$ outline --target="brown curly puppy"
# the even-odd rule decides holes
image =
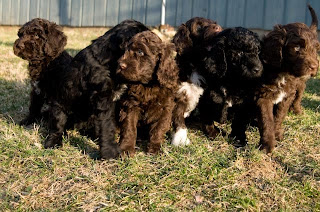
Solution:
[[[150,141],[148,148],[148,153],[157,153],[160,149],[161,145],[164,140],[164,135],[170,128],[172,116],[172,112],[175,105],[175,97],[178,87],[178,69],[172,54],[174,50],[174,45],[170,43],[166,44],[156,35],[149,31],[145,31],[134,36],[129,43],[126,51],[119,61],[118,75],[127,81],[128,90],[124,95],[120,104],[120,147],[123,153],[127,153],[132,156],[135,152],[135,146],[137,135],[137,129],[138,123],[150,127],[149,133]]]
[[[55,83],[63,73],[68,66],[72,59],[72,57],[63,49],[67,42],[67,38],[62,31],[60,26],[59,26],[54,23],[44,19],[36,18],[25,24],[19,29],[18,34],[19,38],[15,42],[13,48],[15,55],[29,62],[28,68],[32,89],[30,95],[30,104],[28,116],[19,123],[23,125],[28,125],[42,118],[41,109],[46,102],[46,98],[50,92],[54,92],[56,85]]]
[[[275,26],[273,31],[266,35],[263,40],[262,51],[262,59],[264,63],[264,69],[263,84],[257,93],[257,97],[259,129],[261,137],[260,144],[261,149],[265,149],[269,154],[275,147],[276,143],[276,139],[281,140],[283,136],[283,130],[281,126],[290,106],[293,102],[295,98],[296,92],[301,82],[313,75],[317,72],[319,64],[317,57],[317,52],[320,46],[317,37],[317,27],[318,23],[316,15],[313,9],[309,6],[312,18],[312,22],[310,27],[302,23],[296,23],[288,24],[283,26],[279,25]]]

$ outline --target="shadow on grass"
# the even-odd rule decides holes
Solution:
[[[0,41],[0,45],[6,46],[9,47],[13,47],[14,43],[15,42],[6,42]]]
[[[306,164],[310,163],[310,158],[307,157],[309,156],[305,156],[304,155],[303,160],[305,163],[304,165],[300,164],[299,167],[295,167],[295,166],[286,162],[285,162],[284,158],[279,157],[275,157],[274,160],[281,165],[288,174],[291,175],[291,179],[296,181],[298,182],[302,182],[305,180],[305,176],[307,176],[317,179],[315,180],[320,180],[320,176],[319,172],[315,172],[314,170],[316,170]],[[316,163],[316,161],[313,162]]]
[[[315,112],[319,112],[320,108],[319,105],[320,107],[320,102],[319,100],[315,100],[307,98],[303,98],[302,100],[302,104],[303,108],[309,109]]]
[[[316,78],[312,78],[307,81],[306,86],[305,92],[312,94],[314,94],[320,96],[320,79]]]
[[[1,114],[5,117],[9,118],[10,116],[10,120],[12,120],[17,123],[25,116],[28,110],[29,100],[29,89],[27,85],[28,84],[22,83],[24,82],[13,81],[2,79],[0,79],[0,93],[1,91],[0,100],[0,114]]]
[[[73,57],[80,51],[82,50],[80,49],[74,49],[68,48],[64,50],[68,51],[66,52],[69,54]]]
[[[96,142],[90,142],[87,137],[82,136],[78,135],[80,136],[70,136],[70,144],[75,147],[79,149],[82,153],[86,154],[92,159],[96,160],[101,159],[99,151],[99,147],[94,143]]]

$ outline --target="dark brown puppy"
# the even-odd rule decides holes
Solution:
[[[30,95],[30,104],[28,116],[19,123],[23,125],[27,125],[43,118],[41,112],[42,107],[46,103],[48,94],[56,90],[56,86],[55,82],[65,74],[63,74],[73,58],[64,50],[64,48],[67,42],[67,38],[62,31],[60,26],[59,26],[54,23],[44,19],[36,18],[25,24],[19,29],[18,34],[19,38],[15,42],[13,48],[15,55],[29,62],[28,68],[32,89]]]
[[[273,30],[263,38],[262,57],[264,63],[264,68],[263,85],[257,93],[257,98],[259,127],[261,138],[260,143],[261,149],[265,149],[269,154],[275,147],[276,143],[276,139],[282,139],[283,135],[282,123],[287,113],[295,98],[297,89],[301,86],[301,82],[313,75],[317,72],[319,64],[317,57],[317,52],[320,48],[319,42],[317,39],[317,26],[318,24],[317,17],[313,9],[309,6],[312,18],[312,22],[310,27],[302,23],[295,23],[284,25],[276,25]]]
[[[202,69],[204,69],[203,62],[204,55],[203,51],[204,51],[203,47],[207,42],[209,38],[211,38],[222,31],[222,27],[213,20],[197,17],[191,19],[184,24],[180,25],[173,39],[173,43],[175,44],[177,53],[176,60],[180,70],[179,75],[180,83],[176,106],[174,110],[173,121],[175,132],[172,139],[172,144],[177,146],[190,144],[190,142],[187,136],[187,131],[185,123],[185,118],[188,117],[198,104],[199,99],[203,92],[205,85],[204,78],[199,74]]]
[[[173,56],[174,44],[167,44],[161,41],[159,37],[150,31],[146,31],[138,34],[133,37],[129,43],[126,51],[123,56],[119,59],[119,68],[117,72],[120,76],[128,82],[128,89],[122,98],[120,105],[120,147],[122,152],[131,155],[135,154],[135,146],[137,135],[137,129],[138,123],[150,127],[149,135],[150,141],[148,148],[148,153],[157,153],[160,149],[162,142],[163,144],[165,134],[170,128],[172,116],[172,112],[175,105],[175,98],[178,87],[178,69]]]

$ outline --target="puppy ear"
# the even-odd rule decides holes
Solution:
[[[262,50],[261,57],[263,62],[270,65],[277,67],[281,67],[281,64],[283,59],[282,50],[286,42],[286,35],[287,33],[285,29],[283,29],[281,25],[276,25],[273,31],[272,31],[263,38],[262,45]]]
[[[174,49],[174,45],[171,43],[165,44],[167,43],[163,43],[161,47],[162,49],[159,60],[159,64],[157,72],[156,71],[157,78],[160,84],[161,85],[165,87],[170,89],[174,89],[177,86],[178,82],[178,74],[179,70],[175,61],[174,54],[173,56]]]
[[[212,46],[211,45],[208,53],[208,58],[207,56],[204,60],[206,70],[210,72],[209,73],[215,77],[221,78],[226,74],[227,68],[227,62],[224,49],[224,43],[223,41],[219,41],[219,42]]]
[[[48,23],[47,23],[45,27],[45,31],[47,38],[47,43],[46,41],[44,50],[46,54],[47,55],[51,57],[55,57],[59,55],[60,53],[64,51],[64,48],[67,42],[67,38],[62,31],[60,26],[59,26],[54,23],[50,22]]]
[[[190,37],[190,32],[186,26],[184,25],[186,24],[182,24],[178,29],[176,34],[175,35],[173,39],[173,43],[175,44],[177,53],[180,55],[181,55],[183,50],[186,48],[190,47],[194,44],[193,43]]]

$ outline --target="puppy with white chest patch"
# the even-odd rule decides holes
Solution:
[[[206,82],[205,78],[198,72],[204,68],[202,63],[203,53],[202,45],[206,42],[207,38],[215,35],[222,31],[222,27],[212,20],[198,17],[194,17],[179,27],[177,32],[172,41],[175,44],[177,53],[176,60],[180,70],[179,77],[181,82],[176,100],[176,104],[173,117],[174,134],[172,137],[172,144],[176,146],[181,146],[188,145],[190,142],[187,135],[187,129],[185,124],[185,120],[196,107],[198,104],[200,98],[203,94]]]
[[[281,140],[283,137],[282,123],[289,109],[296,97],[296,91],[300,89],[301,83],[305,84],[306,79],[313,75],[317,72],[319,64],[317,57],[317,53],[320,49],[320,45],[317,36],[317,28],[318,22],[317,17],[313,9],[309,6],[312,18],[312,22],[310,27],[302,23],[295,23],[284,25],[276,25],[273,30],[263,38],[262,53],[262,59],[264,63],[264,74],[262,78],[262,86],[256,91],[256,98],[258,109],[258,122],[260,134],[260,148],[265,149],[268,154],[276,147],[276,140]],[[301,96],[299,97],[301,101],[303,91],[299,91]]]

